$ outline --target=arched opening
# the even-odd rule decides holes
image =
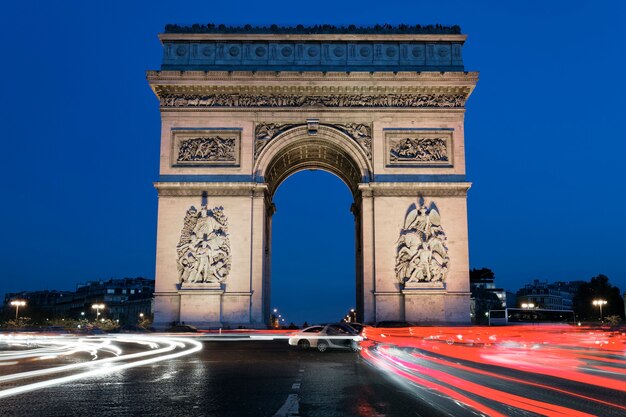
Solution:
[[[320,322],[339,321],[352,308],[356,308],[357,318],[362,317],[363,300],[362,239],[360,215],[361,199],[359,184],[370,181],[371,161],[358,141],[331,126],[321,126],[313,134],[306,125],[291,128],[265,144],[257,160],[255,171],[256,178],[267,184],[267,199],[264,283],[265,310],[269,318],[274,307],[285,313],[285,323]],[[312,303],[305,305],[298,303],[298,295],[305,293]],[[292,318],[287,315],[289,308],[294,312]],[[274,214],[274,207],[285,215]],[[328,229],[329,223],[336,226]]]
[[[291,321],[301,326],[305,321],[309,324],[338,321],[352,308],[356,308],[355,232],[355,219],[350,210],[353,203],[353,195],[345,184],[336,176],[324,170],[301,170],[288,177],[276,190],[273,200],[276,210],[272,218],[271,277],[271,292],[272,308],[277,308],[288,326]]]

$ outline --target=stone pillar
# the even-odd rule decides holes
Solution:
[[[375,256],[374,233],[374,198],[371,191],[367,190],[365,185],[361,185],[360,218],[361,250],[362,254],[361,270],[357,271],[357,275],[361,274],[362,278],[362,307],[357,307],[357,314],[359,314],[358,308],[362,309],[362,315],[359,319],[366,323],[372,323],[376,322],[376,304],[375,295],[376,287],[375,282],[376,278],[375,273]]]
[[[266,224],[268,220],[265,195],[266,189],[261,189],[254,192],[251,199],[251,217],[252,217],[250,234],[251,238],[250,257],[251,261],[250,284],[251,291],[250,304],[250,313],[249,322],[252,327],[257,327],[261,328],[265,327],[268,318],[269,300],[270,291],[268,286],[264,285],[267,267],[266,263],[267,259],[266,236]]]

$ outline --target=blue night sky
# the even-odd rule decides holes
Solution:
[[[23,0],[4,4],[0,19],[3,47],[0,69],[0,103],[2,199],[0,206],[0,293],[36,289],[73,289],[78,282],[129,276],[154,277],[157,199],[152,183],[158,176],[160,121],[158,104],[145,79],[145,69],[159,69],[162,52],[157,36],[166,23],[285,24],[458,24],[469,37],[464,49],[465,70],[480,71],[480,82],[467,104],[466,139],[468,178],[475,184],[469,193],[470,266],[493,268],[499,285],[514,290],[530,280],[586,280],[600,273],[608,275],[612,283],[626,291],[625,237],[626,121],[626,2],[572,1],[472,2],[468,1],[342,2],[321,0],[313,3],[290,1],[264,2],[56,2]],[[339,319],[354,303],[354,223],[349,209],[352,198],[346,186],[336,177],[321,171],[305,171],[290,177],[279,189],[275,201],[272,303],[294,322]]]

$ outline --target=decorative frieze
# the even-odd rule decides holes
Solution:
[[[209,209],[206,205],[202,205],[199,211],[193,205],[186,213],[180,239],[177,248],[177,263],[180,283],[222,283],[227,279],[231,266],[231,254],[230,241],[228,235],[228,221],[223,211],[223,207],[216,207]]]
[[[188,107],[195,108],[230,107],[260,107],[264,108],[285,107],[335,107],[366,108],[370,107],[393,108],[448,108],[463,107],[465,104],[466,94],[425,94],[421,95],[405,94],[382,94],[376,95],[354,94],[302,95],[268,94],[217,94],[201,95],[179,94],[165,94],[160,97],[161,108],[184,108]]]
[[[407,288],[419,288],[423,286],[431,287],[435,284],[444,284],[447,275],[449,259],[446,243],[447,239],[441,224],[441,219],[436,205],[432,202],[428,208],[420,198],[419,207],[412,203],[405,217],[396,249],[396,264],[395,271],[397,280]]]
[[[415,130],[409,129],[405,130],[397,129],[393,129],[385,132],[386,160],[387,166],[444,166],[448,167],[452,166],[452,130]]]
[[[239,166],[240,130],[236,129],[231,130],[195,129],[184,130],[178,129],[172,131],[173,137],[172,166],[217,165],[222,165]]]

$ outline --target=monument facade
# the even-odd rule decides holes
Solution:
[[[155,308],[155,326],[181,321],[202,326],[266,326],[270,316],[272,198],[278,186],[292,174],[305,169],[321,169],[333,173],[346,183],[354,196],[353,210],[356,232],[356,302],[358,319],[366,323],[384,320],[406,320],[424,323],[470,323],[466,194],[471,185],[465,177],[464,127],[465,104],[477,81],[478,73],[465,71],[461,51],[466,38],[457,27],[414,26],[359,28],[337,28],[328,26],[256,28],[194,25],[190,27],[168,26],[160,37],[164,53],[160,71],[147,71],[148,82],[160,102],[161,118],[160,178],[155,184],[158,194],[158,218]]]

